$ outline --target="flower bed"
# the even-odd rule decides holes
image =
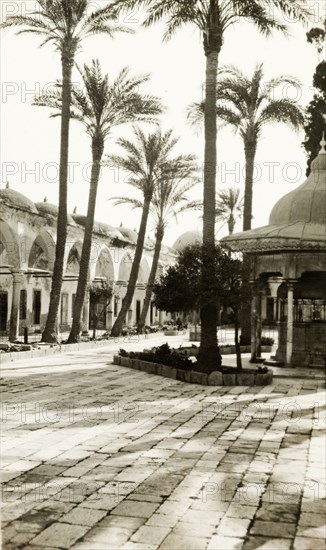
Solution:
[[[263,386],[272,383],[273,371],[265,367],[260,367],[248,369],[243,369],[240,373],[234,367],[224,367],[209,374],[196,371],[196,359],[191,353],[195,348],[187,348],[176,350],[171,349],[166,343],[158,348],[154,348],[140,352],[127,352],[121,348],[118,356],[114,356],[113,364],[122,366],[165,377],[187,382],[206,385],[229,386],[239,385],[244,386]]]

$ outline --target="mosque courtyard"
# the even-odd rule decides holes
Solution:
[[[115,549],[164,550],[223,550],[232,549],[317,550],[325,548],[325,381],[322,370],[293,369],[274,376],[273,384],[265,387],[220,387],[189,384],[112,365],[113,354],[120,345],[112,343],[105,347],[18,361],[14,364],[3,362],[2,447],[2,526],[3,548],[37,550],[53,548],[89,550]],[[144,342],[123,345],[142,350]]]

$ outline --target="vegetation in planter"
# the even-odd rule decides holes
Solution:
[[[145,350],[141,352],[128,352],[123,349],[118,350],[121,357],[126,357],[135,359],[139,359],[145,361],[169,366],[185,370],[196,370],[196,364],[191,360],[177,352],[177,350],[171,349],[168,344],[164,344],[158,347],[155,347],[149,350]]]
[[[130,336],[137,335],[137,328],[135,327],[128,327],[126,326],[122,328],[121,333],[122,336]]]
[[[145,334],[156,333],[162,330],[162,327],[159,325],[154,325],[150,326],[145,324],[144,331]]]
[[[241,370],[242,366],[239,336],[239,318],[240,308],[243,303],[250,301],[251,295],[249,287],[241,283],[243,266],[241,261],[232,257],[227,251],[216,245],[213,253],[200,245],[196,244],[184,248],[178,255],[177,263],[169,268],[160,278],[159,282],[154,285],[155,305],[160,309],[171,312],[182,311],[186,313],[200,308],[213,301],[218,305],[217,309],[222,305],[232,310],[232,316],[235,328],[235,343],[237,358],[237,369]],[[222,359],[220,353],[216,357],[214,368],[206,364],[205,358],[200,351],[198,359],[199,363],[198,370],[209,372],[216,370],[222,365]],[[209,286],[203,285],[201,276],[202,264],[208,262],[211,267]]]
[[[262,336],[261,341],[261,345],[264,346],[273,346],[274,342],[274,339],[270,337]]]

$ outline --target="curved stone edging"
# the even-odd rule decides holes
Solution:
[[[176,380],[197,384],[217,386],[264,386],[272,383],[273,375],[273,371],[269,368],[267,373],[249,373],[243,372],[232,374],[224,374],[218,371],[207,374],[195,371],[188,371],[169,366],[137,359],[119,356],[113,356],[113,364],[130,368],[151,374],[155,374]]]

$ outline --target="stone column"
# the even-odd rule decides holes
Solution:
[[[286,364],[290,366],[292,361],[293,343],[293,318],[294,314],[293,307],[293,300],[294,280],[288,280],[287,283],[287,325],[286,348]]]
[[[112,328],[113,322],[113,313],[111,309],[107,310],[107,330],[110,330]]]
[[[23,282],[24,278],[22,270],[16,270],[12,272],[13,279],[12,294],[12,299],[10,320],[9,335],[9,339],[12,343],[14,341],[18,338],[19,328],[19,310],[20,294],[21,286]]]
[[[255,282],[253,282],[251,286],[252,286],[252,290],[253,294],[251,302],[251,357],[250,362],[254,362],[256,358],[257,342],[257,291]]]
[[[273,320],[276,324],[278,320],[278,301],[277,297],[273,297]]]
[[[131,327],[133,323],[133,309],[130,308],[128,311],[127,316],[127,325]]]
[[[273,308],[274,320],[277,326],[278,338],[278,348],[280,344],[280,326],[278,322],[280,319],[280,308],[278,296],[278,290],[280,286],[284,281],[283,277],[278,276],[268,278],[268,283],[270,290],[271,296],[273,299]],[[276,356],[278,355],[278,351],[276,351]]]
[[[256,359],[261,357],[261,349],[262,327],[262,291],[260,290],[259,289],[256,298]]]
[[[82,315],[82,334],[86,336],[90,335],[89,334],[89,323],[90,303],[90,296],[88,291],[86,291]]]
[[[163,311],[159,310],[159,325],[162,326],[163,324]]]

